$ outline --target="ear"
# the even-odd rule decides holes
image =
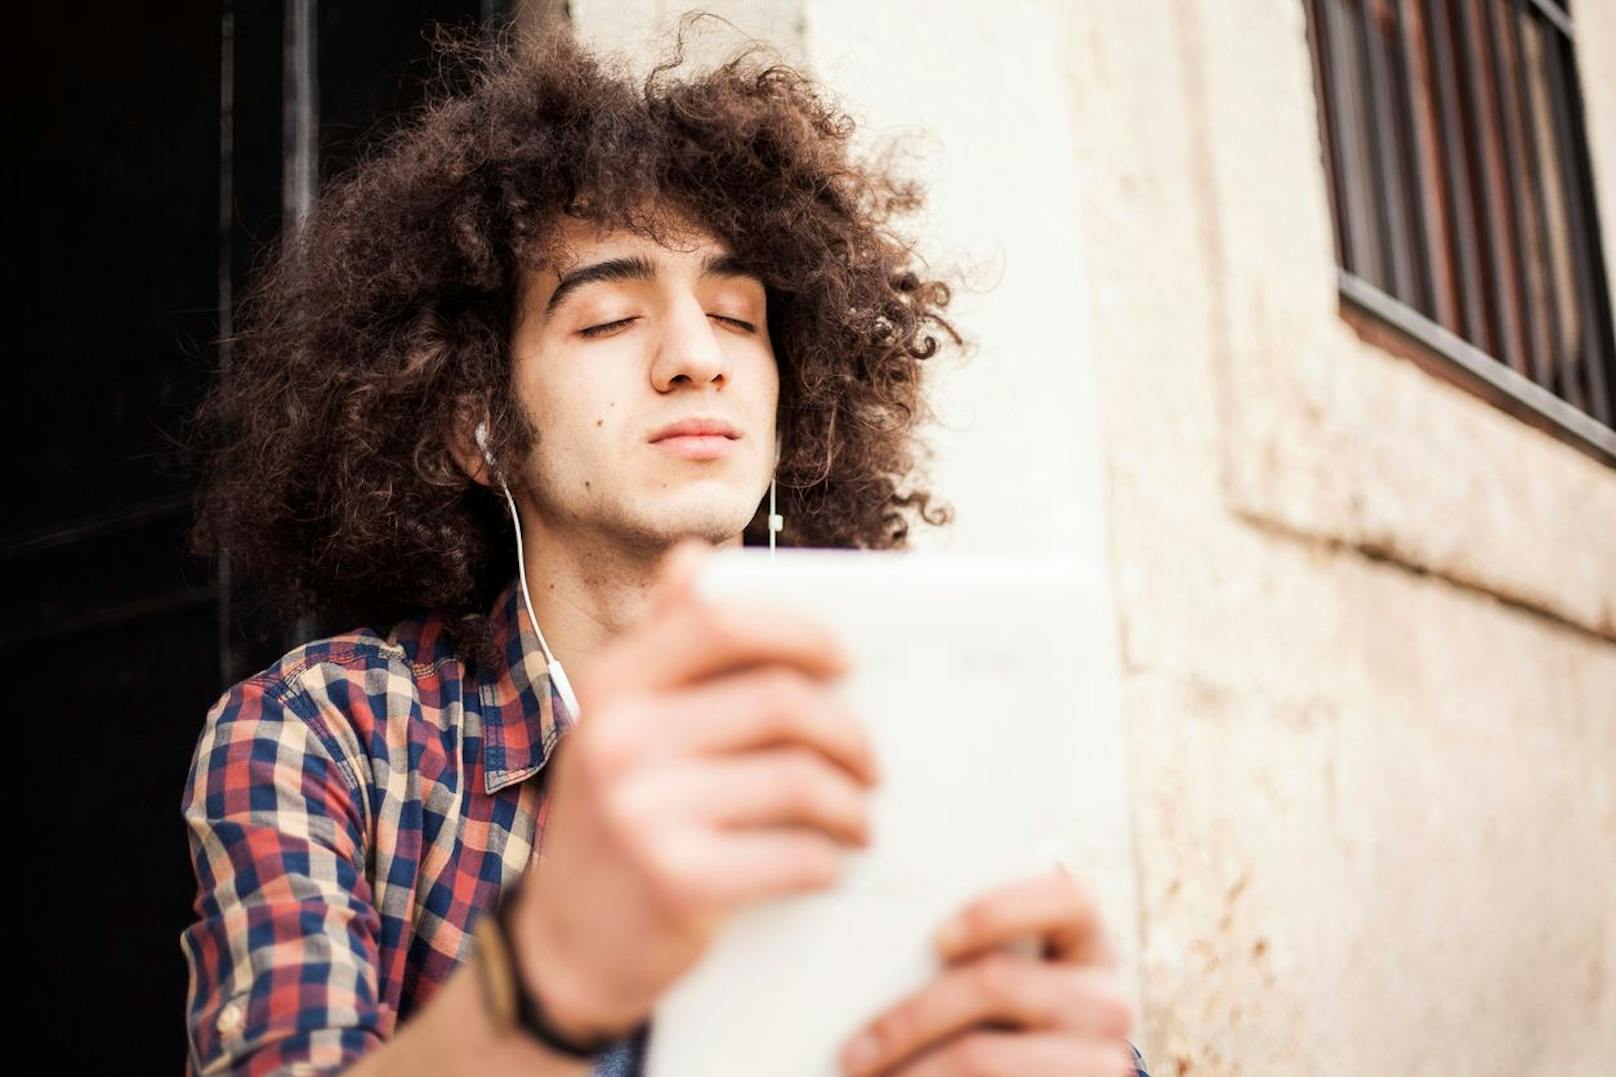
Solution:
[[[475,430],[485,412],[480,412],[473,406],[458,409],[449,441],[448,448],[456,464],[464,474],[474,482],[486,486],[491,486],[492,482],[487,461],[475,438]]]

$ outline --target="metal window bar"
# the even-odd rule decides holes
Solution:
[[[1444,194],[1443,165],[1439,129],[1432,89],[1434,74],[1427,45],[1428,31],[1421,5],[1399,3],[1400,49],[1408,80],[1404,88],[1413,120],[1413,139],[1408,151],[1418,178],[1418,194],[1426,230],[1424,250],[1432,288],[1430,305],[1415,308],[1451,330],[1459,331],[1460,287],[1452,260],[1448,255],[1454,225],[1449,216]]]
[[[1558,298],[1549,249],[1549,212],[1542,174],[1535,164],[1541,159],[1541,139],[1529,90],[1528,54],[1522,30],[1527,15],[1526,0],[1510,0],[1509,20],[1513,50],[1517,59],[1515,96],[1520,108],[1524,136],[1523,155],[1526,161],[1525,174],[1532,196],[1528,206],[1535,242],[1531,251],[1544,294],[1535,303],[1543,323],[1541,342],[1533,357],[1533,377],[1539,385],[1552,389],[1553,377],[1554,313],[1558,308]]]
[[[1518,361],[1512,361],[1512,367],[1529,377],[1535,376],[1535,368],[1528,369],[1528,362],[1542,350],[1532,287],[1533,263],[1527,258],[1529,228],[1523,207],[1527,206],[1528,167],[1523,150],[1522,118],[1520,104],[1513,91],[1515,83],[1511,76],[1520,65],[1499,25],[1507,15],[1498,4],[1482,4],[1489,66],[1493,77],[1492,93],[1500,108],[1498,119],[1502,138],[1503,176],[1510,226],[1507,246],[1511,255],[1514,287],[1509,303],[1518,311],[1521,352]]]
[[[1574,54],[1575,32],[1569,5],[1551,0],[1305,0],[1343,298],[1404,329],[1485,384],[1484,396],[1512,400],[1510,408],[1616,464],[1616,337]],[[1477,356],[1487,356],[1511,377],[1482,377],[1475,371]],[[1546,407],[1542,390],[1566,403]],[[1569,420],[1576,413],[1597,422]]]
[[[1434,99],[1445,162],[1441,170],[1446,180],[1445,193],[1449,214],[1461,295],[1462,336],[1487,351],[1493,350],[1484,307],[1481,256],[1478,246],[1478,224],[1471,181],[1469,150],[1459,118],[1463,105],[1454,46],[1454,32],[1448,0],[1430,0],[1426,7],[1427,43],[1431,51]]]
[[[1571,166],[1567,151],[1570,138],[1569,123],[1564,97],[1565,73],[1559,61],[1559,51],[1551,40],[1546,42],[1543,55],[1548,85],[1553,134],[1551,144],[1556,156],[1558,173],[1566,186],[1570,186]],[[1568,330],[1573,334],[1571,347],[1564,349],[1559,356],[1561,394],[1575,406],[1587,410],[1579,369],[1578,356],[1588,344],[1582,318],[1574,316]],[[1562,188],[1561,197],[1566,218],[1567,238],[1571,251],[1573,301],[1581,308],[1586,298],[1581,278],[1582,260],[1579,256],[1578,211],[1570,191]]]
[[[1378,228],[1388,290],[1419,306],[1412,253],[1408,241],[1415,231],[1411,224],[1408,199],[1401,164],[1409,155],[1400,151],[1401,133],[1394,112],[1392,78],[1377,24],[1376,0],[1357,0],[1356,43],[1368,74],[1368,99],[1365,111],[1372,159],[1372,173],[1381,196],[1381,212],[1373,214]]]
[[[1328,95],[1333,103],[1336,122],[1331,138],[1342,185],[1343,264],[1354,272],[1384,287],[1386,281],[1380,270],[1380,250],[1371,202],[1360,189],[1358,168],[1372,160],[1373,144],[1364,137],[1360,68],[1346,6],[1351,0],[1323,0],[1322,7],[1324,33],[1320,36],[1328,56]]]
[[[1420,153],[1416,152],[1416,102],[1412,91],[1407,20],[1398,0],[1377,0],[1377,13],[1381,19],[1384,38],[1383,45],[1391,67],[1393,116],[1397,129],[1396,144],[1400,149],[1401,178],[1406,192],[1410,221],[1408,235],[1414,266],[1413,288],[1410,301],[1416,309],[1429,312],[1435,308],[1435,289],[1429,245],[1430,227],[1426,219],[1430,212],[1423,199],[1428,171]]]
[[[1514,258],[1516,251],[1510,239],[1512,211],[1507,195],[1501,140],[1501,106],[1493,93],[1495,83],[1487,64],[1483,8],[1490,5],[1484,0],[1454,0],[1456,50],[1462,71],[1465,105],[1460,117],[1466,128],[1477,194],[1476,206],[1483,273],[1488,289],[1486,306],[1493,335],[1495,355],[1516,371],[1525,373],[1526,362],[1515,293],[1516,276]]]
[[[1604,282],[1604,269],[1595,244],[1598,226],[1583,116],[1569,39],[1560,35],[1549,45],[1549,66],[1555,122],[1561,136],[1557,139],[1562,158],[1562,173],[1572,188],[1566,199],[1581,326],[1579,353],[1571,360],[1582,377],[1581,383],[1572,382],[1579,395],[1586,391],[1586,410],[1608,426],[1613,425],[1613,403],[1608,392],[1605,364],[1612,362],[1609,335],[1608,289]]]

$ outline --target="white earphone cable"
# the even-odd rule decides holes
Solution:
[[[575,695],[561,665],[550,650],[544,638],[532,604],[525,568],[525,557],[518,511],[506,482],[500,477],[500,485],[509,509],[515,535],[519,573],[519,583],[525,606],[547,664],[549,674],[562,696],[571,718],[575,722],[581,718],[581,711]]]
[[[778,468],[782,445],[781,436],[777,430],[775,467],[771,473],[769,492],[768,527],[769,549],[771,560],[775,558],[776,542],[776,534],[783,529],[783,518],[776,510],[776,475]]]

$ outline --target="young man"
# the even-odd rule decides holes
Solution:
[[[871,841],[863,797],[879,777],[864,731],[826,690],[847,659],[820,627],[782,610],[698,601],[688,582],[703,549],[764,540],[773,482],[788,545],[902,547],[911,518],[946,520],[925,491],[902,487],[918,455],[922,363],[947,335],[947,287],[921,276],[890,220],[919,203],[917,189],[848,156],[849,121],[796,72],[743,57],[707,75],[677,82],[663,69],[638,90],[561,37],[487,59],[468,93],[443,100],[327,193],[268,270],[248,307],[235,360],[200,415],[210,453],[199,534],[296,609],[371,627],[305,645],[228,691],[208,714],[182,801],[199,885],[195,921],[180,940],[192,972],[187,1021],[192,1071],[634,1073],[656,999],[701,953],[724,915],[752,901],[833,885],[846,850]],[[1084,888],[1059,871],[985,894],[937,934],[943,973],[847,1044],[847,1073],[1121,1074],[1136,1068],[1111,949]],[[1041,938],[1043,959],[1012,956],[1003,943]]]

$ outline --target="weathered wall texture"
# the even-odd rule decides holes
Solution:
[[[1089,274],[1094,290],[1112,542],[1138,845],[1146,1041],[1163,1074],[1615,1073],[1616,1057],[1616,473],[1359,340],[1338,315],[1329,222],[1302,5],[1294,0],[1155,0],[1143,4],[1063,4]],[[1616,25],[1605,11],[1580,36],[1591,121],[1616,112]],[[1616,123],[1596,124],[1606,227],[1616,212]]]
[[[777,0],[719,5],[822,73],[868,121],[865,138],[920,132],[914,165],[936,194],[922,231],[938,258],[988,268],[989,292],[963,295],[959,314],[981,349],[970,363],[938,370],[937,482],[961,511],[949,548],[1064,552],[1093,569],[1118,642],[1111,676],[1128,758],[1132,881],[1117,885],[1113,863],[1100,872],[1142,1005],[1141,1042],[1156,1074],[1611,1074],[1616,1062],[1616,472],[1363,341],[1341,320],[1302,4],[1297,0],[1007,1],[995,4],[862,4],[847,0]],[[1616,5],[1580,3],[1578,38],[1608,261],[1616,266]],[[626,44],[628,17],[575,1],[586,30]],[[639,15],[666,20],[670,4],[636,0]]]

